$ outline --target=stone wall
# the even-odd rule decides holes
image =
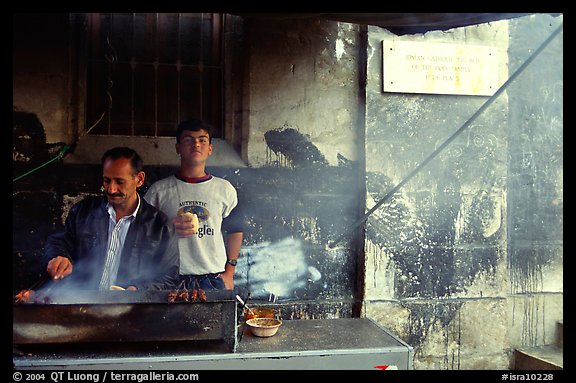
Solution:
[[[562,86],[561,67],[546,58],[562,56],[561,37],[512,85],[464,131],[368,219],[366,229],[366,295],[365,314],[390,328],[415,348],[414,368],[419,369],[507,369],[511,347],[553,343],[555,321],[562,319],[562,246],[561,177],[562,165],[557,156],[561,152],[562,120],[560,90]],[[375,204],[469,119],[488,98],[484,97],[423,94],[390,94],[381,92],[382,39],[487,45],[497,48],[502,84],[558,26],[560,21],[542,16],[486,24],[447,31],[397,37],[379,28],[370,28],[366,123],[367,209]]]

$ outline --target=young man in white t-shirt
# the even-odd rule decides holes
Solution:
[[[234,286],[234,273],[243,238],[242,220],[239,214],[237,192],[234,186],[227,180],[207,173],[205,168],[208,157],[212,154],[212,145],[209,124],[201,120],[190,119],[181,122],[178,126],[176,136],[176,152],[180,155],[181,165],[176,174],[155,182],[144,196],[147,201],[161,210],[172,218],[178,235],[178,246],[180,254],[180,285],[190,289],[225,289],[232,290]],[[185,212],[195,213],[198,218],[198,228],[194,223]]]

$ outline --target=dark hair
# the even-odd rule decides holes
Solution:
[[[134,171],[134,175],[140,173],[138,172],[143,171],[143,161],[139,154],[133,149],[128,147],[115,147],[106,151],[103,155],[101,161],[103,166],[105,161],[109,158],[113,160],[116,160],[120,158],[125,158],[129,160]]]
[[[176,142],[179,143],[181,135],[183,131],[192,131],[196,132],[201,130],[205,130],[208,134],[210,144],[212,140],[211,133],[212,128],[210,124],[205,121],[198,119],[188,119],[179,123],[177,127],[176,134]]]

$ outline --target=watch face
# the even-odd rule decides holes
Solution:
[[[227,263],[233,266],[236,266],[237,264],[237,260],[233,259],[229,259],[228,258]]]

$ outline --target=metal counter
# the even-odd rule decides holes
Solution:
[[[80,345],[75,349],[66,348],[58,350],[56,345],[47,345],[45,349],[12,356],[15,369],[79,369],[134,370],[238,370],[242,369],[313,370],[372,370],[382,368],[405,370],[412,369],[412,347],[369,319],[363,318],[343,318],[337,319],[302,320],[285,320],[275,336],[267,338],[254,337],[243,324],[239,326],[236,352],[229,352],[224,342],[168,342],[158,343],[150,342],[131,344],[113,343],[97,345]]]

